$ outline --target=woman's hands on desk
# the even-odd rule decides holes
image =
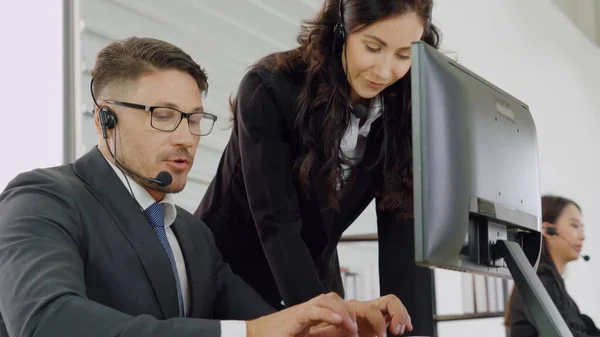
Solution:
[[[411,332],[412,326],[406,309],[397,297],[390,295],[370,301],[345,301],[333,292],[326,295],[321,295],[309,301],[252,321],[247,322],[247,337],[291,337],[295,336],[302,337],[322,337],[371,336],[385,337],[388,325],[393,334],[402,334],[406,329]]]

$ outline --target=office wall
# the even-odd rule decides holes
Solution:
[[[589,262],[578,261],[569,266],[566,278],[567,288],[583,311],[600,321],[600,293],[594,285],[600,280],[600,213],[598,191],[600,187],[600,176],[597,172],[600,165],[600,135],[596,132],[600,127],[600,49],[592,44],[549,0],[505,0],[501,1],[457,0],[447,1],[437,0],[433,17],[444,33],[443,49],[450,51],[462,64],[530,105],[537,126],[539,143],[542,192],[563,194],[576,200],[583,207],[587,238],[584,250],[592,257]],[[437,308],[440,314],[460,313],[462,309],[460,291],[461,275],[454,272],[436,271]],[[480,336],[484,325],[487,336],[503,336],[502,319],[486,319],[476,330],[472,322],[439,323],[439,336]],[[376,231],[374,213],[371,209],[348,231],[356,234]],[[342,263],[351,265],[364,256],[365,251],[346,244],[340,250]],[[370,251],[376,255],[376,248]]]
[[[62,49],[63,27],[62,15],[63,11],[63,1],[5,1],[0,4],[0,13],[4,13],[0,22],[0,40],[2,44],[0,55],[0,72],[2,80],[0,91],[0,109],[2,118],[0,124],[0,142],[2,146],[0,172],[0,191],[19,172],[42,166],[49,166],[61,164],[63,160],[63,70],[62,63],[63,53]]]

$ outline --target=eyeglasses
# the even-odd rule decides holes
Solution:
[[[151,119],[150,123],[152,128],[162,131],[172,132],[178,128],[183,118],[187,118],[189,131],[194,135],[203,136],[210,134],[218,117],[206,112],[201,112],[187,113],[171,107],[153,106],[147,106],[133,103],[110,100],[105,101],[111,104],[147,111],[150,112]]]

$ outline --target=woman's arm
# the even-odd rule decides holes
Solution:
[[[302,222],[299,212],[298,198],[293,179],[293,159],[290,147],[286,139],[290,137],[287,125],[270,89],[255,72],[250,72],[241,82],[237,97],[236,126],[239,137],[241,164],[249,206],[268,262],[286,306],[290,306],[306,301],[327,290],[320,282],[309,250],[301,237]]]
[[[380,199],[376,199],[377,227],[378,235],[380,287],[382,295],[392,294],[397,296],[403,303],[411,318],[414,327],[413,334],[430,336],[434,335],[433,310],[433,286],[432,271],[428,268],[417,266],[415,262],[414,219],[410,217],[398,217],[391,211],[383,211],[379,209]]]

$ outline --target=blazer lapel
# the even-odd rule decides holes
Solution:
[[[75,173],[88,184],[88,188],[96,197],[100,204],[104,207],[138,255],[145,270],[150,283],[151,283],[165,319],[179,316],[179,311],[175,280],[169,260],[151,225],[136,202],[97,148],[75,161],[74,168]]]

